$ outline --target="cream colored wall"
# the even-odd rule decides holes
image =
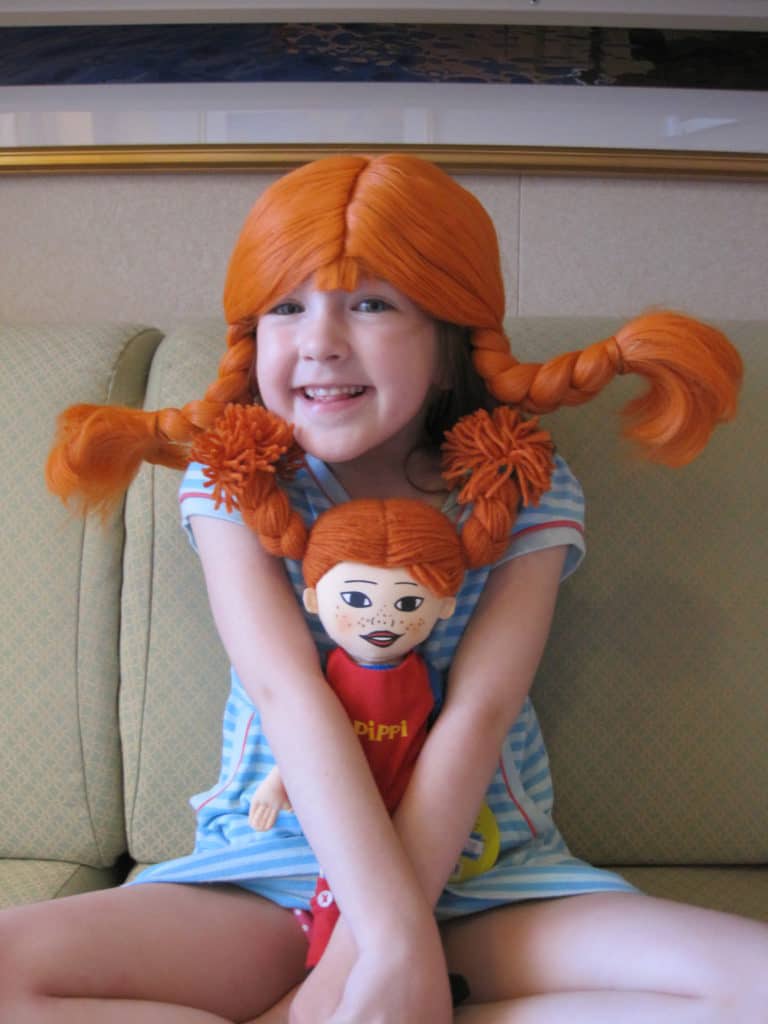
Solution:
[[[650,305],[674,306],[705,318],[768,318],[768,185],[763,183],[531,177],[471,175],[459,179],[478,195],[495,219],[501,239],[510,315],[633,314]],[[228,254],[241,222],[256,196],[273,177],[261,174],[176,175],[7,177],[0,179],[0,222],[4,247],[0,275],[0,318],[8,321],[121,319],[168,327],[179,320],[217,314]]]

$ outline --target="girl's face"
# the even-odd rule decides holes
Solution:
[[[356,661],[363,664],[390,663],[398,662],[428,637],[438,619],[450,617],[455,607],[455,599],[437,597],[403,568],[379,568],[355,562],[341,562],[325,573],[314,587],[304,591],[304,604],[308,611],[318,614],[327,634]]]
[[[256,373],[260,394],[265,406],[293,424],[297,441],[305,450],[331,464],[344,463],[385,449],[388,460],[403,458],[422,440],[424,408],[437,378],[437,342],[435,322],[400,291],[381,279],[362,279],[355,291],[318,291],[310,281],[302,282],[258,319]]]

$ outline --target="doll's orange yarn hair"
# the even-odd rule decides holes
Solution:
[[[459,591],[466,567],[461,541],[454,525],[443,513],[419,499],[358,499],[333,507],[320,515],[309,533],[302,569],[307,586],[314,587],[333,566],[344,560],[384,568],[404,568],[418,581],[438,597],[453,596]]]
[[[653,313],[631,322],[611,338],[541,363],[520,363],[513,355],[503,328],[504,292],[496,234],[488,214],[474,196],[434,165],[404,153],[378,156],[334,156],[308,164],[281,178],[264,192],[248,216],[231,257],[224,293],[228,345],[216,378],[200,401],[156,412],[79,405],[62,414],[58,437],[47,466],[48,486],[65,499],[79,494],[85,507],[108,507],[123,491],[143,460],[178,467],[187,461],[191,440],[214,421],[226,404],[252,401],[249,378],[255,352],[254,331],[259,316],[308,277],[321,289],[354,289],[365,274],[386,279],[438,320],[470,328],[476,369],[496,399],[524,410],[541,413],[590,400],[619,373],[638,373],[647,380],[648,391],[626,407],[626,433],[640,442],[653,459],[681,465],[698,454],[716,423],[733,416],[741,374],[741,359],[720,331],[677,314]]]
[[[459,589],[466,569],[492,563],[505,550],[520,504],[535,504],[550,485],[554,446],[548,433],[540,429],[536,420],[524,420],[517,412],[502,406],[490,413],[482,409],[460,420],[445,437],[442,472],[448,486],[459,488],[458,503],[472,507],[460,533],[448,516],[419,499],[362,499],[346,502],[323,513],[309,531],[290,503],[280,483],[293,475],[304,457],[293,439],[292,428],[276,415],[259,406],[230,405],[210,429],[197,437],[192,455],[204,465],[203,472],[216,504],[239,509],[245,523],[257,533],[263,545],[271,554],[302,561],[305,581],[312,587],[335,563],[350,561],[390,568],[401,567],[440,597],[455,595]]]

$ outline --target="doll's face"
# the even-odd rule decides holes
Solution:
[[[308,611],[318,614],[325,630],[334,642],[359,663],[383,663],[398,662],[413,648],[426,639],[438,619],[451,617],[455,606],[455,599],[437,597],[402,568],[391,569],[374,567],[357,562],[343,562],[336,565],[321,578],[316,587],[304,591],[304,604]]]

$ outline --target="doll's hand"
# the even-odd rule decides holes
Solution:
[[[275,767],[257,788],[252,798],[249,813],[249,822],[252,828],[259,831],[267,831],[273,827],[280,810],[292,810],[277,767]]]

